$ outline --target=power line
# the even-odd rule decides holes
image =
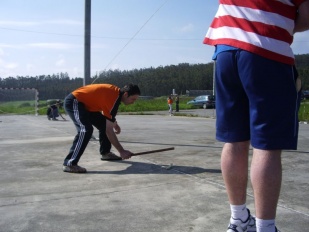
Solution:
[[[18,29],[14,28],[0,27],[0,30],[7,30],[21,32],[32,33],[41,34],[54,35],[63,36],[78,37],[82,37],[85,35],[77,34],[71,34],[52,32],[47,32],[28,30]],[[201,38],[134,38],[134,40],[146,41],[148,40],[149,41],[153,40],[154,41],[201,41]],[[103,36],[99,36],[91,35],[92,38],[98,38],[114,40],[127,40],[132,38],[126,37],[121,37]],[[295,43],[308,43],[309,41],[309,40],[293,40],[292,46]]]
[[[119,56],[122,52],[130,43],[137,35],[146,25],[154,16],[157,12],[159,12],[160,9],[164,7],[163,6],[170,0],[167,0],[152,14],[145,22],[137,31],[128,41],[118,52],[105,67],[106,70],[108,66]],[[92,82],[93,84],[98,78],[98,77]]]
[[[114,61],[127,46],[137,35],[146,25],[154,16],[169,0],[167,0],[153,13],[139,29],[128,41],[119,51],[106,66],[105,69]]]
[[[0,30],[7,30],[25,32],[30,33],[43,34],[54,35],[65,36],[78,37],[82,37],[85,35],[75,34],[70,34],[51,32],[47,32],[37,31],[18,29],[12,28],[0,27]],[[134,40],[145,41],[201,41],[201,38],[134,38]],[[97,38],[115,40],[127,40],[132,38],[126,37],[119,37],[103,36],[99,36],[91,35],[92,38]],[[292,44],[292,45],[295,43],[308,43],[309,41],[309,40],[294,40]]]
[[[10,28],[0,27],[0,30],[7,30],[25,32],[30,33],[43,34],[52,35],[65,36],[78,37],[82,37],[85,35],[77,34],[70,34],[51,32],[46,32],[27,30]],[[149,40],[149,41],[153,40],[160,41],[178,41],[176,40],[183,41],[197,40],[199,41],[202,39],[200,38],[196,38],[198,39],[192,38],[134,38],[134,40],[138,40],[145,41]],[[91,35],[92,38],[98,38],[114,40],[127,40],[132,38],[126,37],[117,37],[103,36],[99,36]]]
[[[29,30],[18,29],[10,28],[0,27],[1,30],[6,30],[17,31],[30,33],[43,34],[57,35],[66,36],[70,36],[81,37],[84,35],[80,35],[66,34],[62,33],[48,32],[33,31]]]

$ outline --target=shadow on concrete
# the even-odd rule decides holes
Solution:
[[[87,174],[116,174],[120,175],[135,174],[189,174],[191,175],[205,173],[214,173],[221,174],[221,170],[217,169],[205,169],[200,167],[188,166],[168,165],[164,165],[148,163],[139,162],[125,161],[111,161],[114,162],[121,163],[125,164],[126,168],[121,170],[117,170],[95,171],[88,171]],[[131,166],[126,166],[129,164]]]
[[[138,144],[156,145],[172,146],[187,147],[193,147],[210,148],[215,148],[222,149],[222,146],[216,146],[204,145],[188,144],[184,144],[162,143],[147,142],[143,142],[137,141],[139,142],[131,141],[120,140],[121,143]]]

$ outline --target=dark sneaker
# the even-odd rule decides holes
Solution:
[[[280,232],[277,228],[276,226],[275,230],[276,228],[275,232]]]
[[[248,209],[247,208],[249,217],[244,221],[243,221],[239,219],[234,219],[233,217],[233,223],[230,222],[227,232],[256,232],[256,227],[255,218],[250,214],[250,210]]]
[[[112,152],[107,152],[109,153],[102,154],[102,156],[101,160],[107,161],[122,160],[122,158],[116,155]]]
[[[86,173],[87,171],[86,169],[82,167],[77,165],[67,166],[63,165],[63,170],[64,172],[77,173]]]

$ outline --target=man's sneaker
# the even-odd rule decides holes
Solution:
[[[276,229],[275,232],[280,232],[277,228],[277,227],[274,228]]]
[[[122,160],[122,158],[116,155],[112,152],[110,152],[102,154],[102,156],[101,160],[107,161]]]
[[[87,171],[86,169],[82,167],[77,165],[67,166],[63,165],[63,170],[64,172],[77,173],[86,173]]]
[[[245,221],[239,220],[241,219],[237,219],[231,218],[233,219],[233,223],[232,224],[230,220],[230,222],[227,232],[256,232],[256,227],[255,218],[250,214],[250,210],[248,209],[247,208],[248,213],[248,217]]]

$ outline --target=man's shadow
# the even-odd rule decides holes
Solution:
[[[123,163],[125,168],[120,170],[116,170],[110,171],[111,170],[103,171],[105,170],[99,171],[93,171],[89,170],[88,169],[87,174],[116,174],[120,175],[135,174],[192,174],[190,175],[205,173],[218,173],[222,174],[220,169],[206,169],[199,167],[190,166],[168,165],[159,164],[147,163],[137,162],[127,161],[121,160],[123,161],[113,161],[111,162]]]

